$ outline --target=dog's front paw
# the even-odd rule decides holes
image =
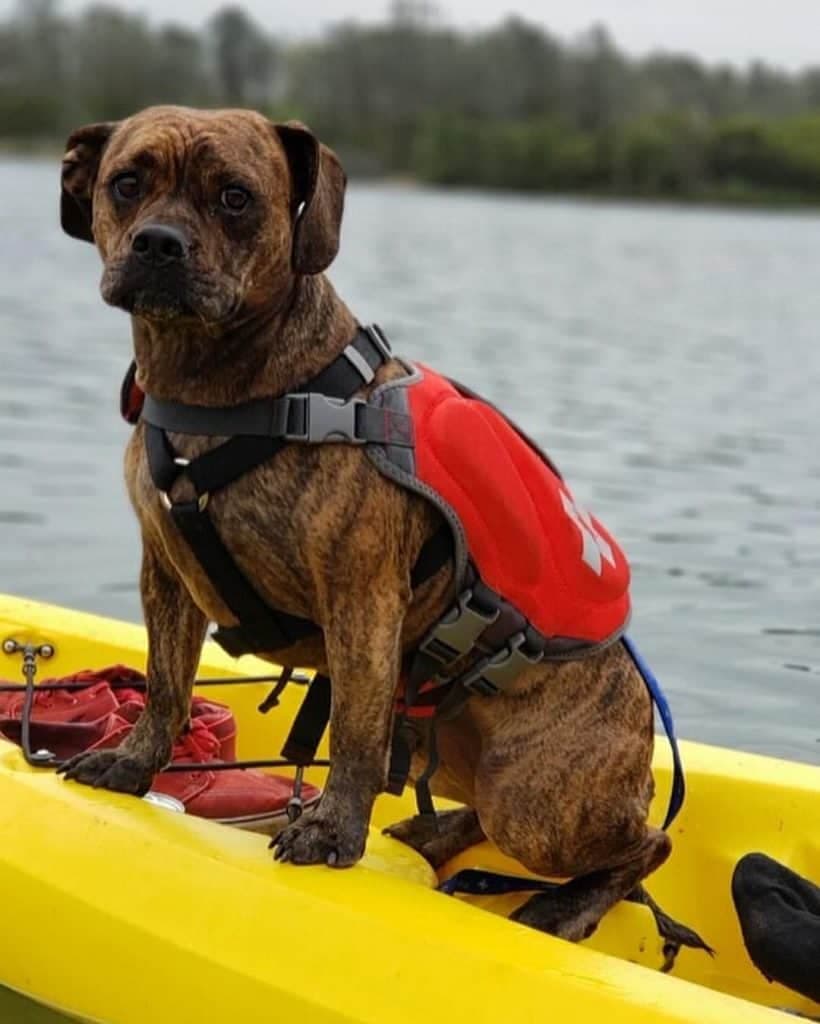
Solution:
[[[89,786],[140,796],[145,794],[150,789],[154,774],[153,767],[141,759],[121,751],[115,749],[95,751],[79,754],[63,764],[58,770],[65,778],[74,780]]]
[[[271,841],[270,846],[273,850],[275,859],[303,865],[323,863],[335,867],[347,867],[356,863],[363,855],[366,843],[367,826],[356,828],[348,820],[343,824],[334,816],[322,814],[320,809],[314,814],[305,816],[287,827]]]

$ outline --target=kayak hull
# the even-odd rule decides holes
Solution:
[[[728,888],[734,865],[743,854],[759,849],[804,874],[816,873],[820,858],[820,768],[683,743],[690,795],[671,831],[675,851],[667,864],[649,880],[649,890],[666,911],[700,932],[718,955],[682,950],[672,975],[660,974],[661,944],[647,909],[623,903],[607,915],[593,939],[577,947],[512,923],[505,916],[523,897],[451,898],[435,891],[439,879],[417,854],[379,833],[382,827],[414,813],[412,797],[382,796],[377,803],[367,851],[361,864],[346,871],[274,863],[265,837],[179,814],[134,798],[88,789],[26,765],[18,748],[0,740],[0,883],[4,895],[0,933],[0,983],[83,1020],[138,1024],[150,1019],[185,1024],[212,1021],[395,1022],[421,1018],[428,1022],[530,1020],[547,1013],[559,1020],[625,1022],[758,1022],[781,1020],[768,1005],[820,1014],[818,1006],[765,981],[747,959]],[[145,667],[145,633],[136,626],[0,595],[0,639],[52,643],[56,652],[39,677],[116,663]],[[279,709],[264,717],[255,711],[271,685],[208,687],[208,697],[230,704],[239,724],[239,757],[276,757],[301,694],[291,686]],[[249,657],[236,662],[208,643],[199,676],[262,675],[271,668]],[[464,866],[527,873],[485,843],[448,864],[441,878]],[[654,816],[660,819],[670,789],[668,751],[658,743]],[[0,678],[20,678],[20,658],[0,653]],[[320,786],[325,773],[314,769],[307,777]]]

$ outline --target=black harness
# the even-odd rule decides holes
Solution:
[[[232,657],[279,651],[321,631],[313,621],[270,607],[239,568],[209,514],[209,497],[275,456],[289,444],[345,443],[354,445],[377,444],[413,448],[412,420],[407,413],[371,405],[353,395],[374,381],[376,371],[393,357],[388,343],[377,326],[360,328],[352,341],[332,363],[295,392],[229,407],[194,406],[145,396],[141,411],[150,474],[166,509],[219,596],[238,622],[234,626],[218,626],[212,638]],[[330,717],[330,679],[318,674],[309,688],[281,754],[301,766],[312,762]],[[452,536],[446,523],[424,545],[410,576],[414,590],[433,576],[452,558]],[[228,439],[191,461],[178,456],[169,439],[169,432]],[[409,769],[409,754],[399,726],[395,729],[389,788],[394,793],[404,787]],[[168,494],[183,475],[191,482],[196,496],[189,501],[173,501]],[[279,693],[274,693],[269,706],[274,706]],[[286,669],[279,692],[289,677]],[[133,381],[133,367],[125,388]]]

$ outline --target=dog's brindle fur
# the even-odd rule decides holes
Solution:
[[[337,252],[345,179],[336,157],[299,124],[275,125],[252,111],[204,111],[159,106],[119,123],[88,126],[71,134],[63,166],[62,226],[73,236],[96,242],[103,261],[102,297],[131,313],[139,384],[155,397],[218,407],[293,390],[333,360],[351,339],[357,322],[322,273]],[[453,599],[450,567],[412,593],[408,577],[421,547],[441,521],[428,502],[385,479],[358,448],[329,444],[316,447],[294,445],[210,499],[210,514],[241,568],[271,605],[317,622],[325,638],[269,653],[278,662],[313,665],[332,677],[331,768],[321,805],[278,835],[276,854],[297,864],[353,865],[363,854],[372,804],[385,783],[392,715],[402,653],[413,647]],[[535,873],[574,879],[555,894],[535,896],[515,914],[518,920],[573,940],[589,934],[604,913],[668,858],[670,840],[646,822],[652,784],[653,715],[647,688],[619,644],[586,660],[528,668],[507,696],[472,698],[462,715],[440,727],[441,766],[433,780],[434,792],[463,802],[470,809],[442,815],[437,834],[416,818],[390,830],[439,864],[484,836]],[[70,779],[134,794],[145,792],[187,719],[194,676],[208,621],[234,622],[169,517],[149,475],[140,425],[126,449],[126,477],[143,538],[141,591],[148,636],[149,704],[134,730],[119,749],[81,754],[66,769]],[[175,227],[188,239],[186,259],[160,270],[141,265],[130,248],[136,231],[150,222]],[[177,451],[189,459],[218,442],[213,439],[172,436]],[[253,196],[240,214],[224,208],[221,196],[237,182]],[[116,196],[113,181],[123,173],[137,175],[137,195]],[[373,386],[404,371],[396,361],[381,370]],[[426,763],[424,735],[414,758],[414,774]],[[180,481],[171,497],[190,499],[189,484]]]

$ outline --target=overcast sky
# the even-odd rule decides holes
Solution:
[[[512,11],[542,23],[562,36],[571,36],[596,20],[607,24],[622,47],[632,53],[643,53],[655,47],[695,53],[708,60],[741,63],[757,58],[793,68],[809,64],[820,64],[820,0],[623,0],[442,0],[440,6],[450,21],[466,25],[487,24]],[[292,35],[314,30],[329,22],[348,16],[371,19],[381,16],[387,6],[385,0],[257,0],[245,0],[244,7],[273,33]],[[187,21],[198,24],[223,3],[218,0],[140,0],[120,5],[149,14],[152,18]],[[63,8],[74,11],[88,5],[86,0],[63,0]],[[13,7],[13,0],[0,0],[0,12],[5,13]]]

